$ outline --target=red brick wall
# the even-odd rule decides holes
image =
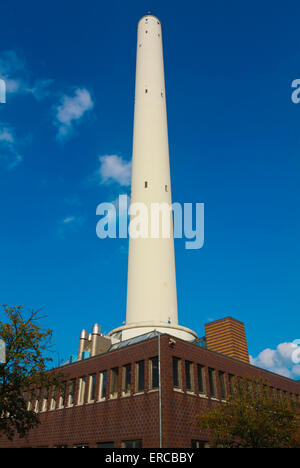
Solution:
[[[184,363],[184,359],[205,366],[206,388],[209,389],[208,374],[208,367],[216,370],[225,372],[227,394],[229,390],[228,374],[241,376],[250,375],[268,379],[270,385],[277,389],[291,393],[300,395],[300,384],[289,379],[274,374],[216,353],[176,339],[176,343],[173,347],[169,346],[169,339],[165,335],[162,339],[162,382],[163,404],[163,422],[164,448],[182,448],[191,447],[191,440],[208,440],[208,435],[204,433],[200,434],[198,428],[194,423],[195,415],[199,414],[201,408],[210,408],[220,403],[209,398],[202,398],[196,392],[194,396],[186,393],[185,382],[185,377],[183,380],[183,393],[173,390],[173,380],[172,357],[181,358]],[[193,369],[195,373],[194,377],[197,390],[197,385],[196,364]],[[220,391],[219,380],[216,379],[218,395],[220,397]],[[183,364],[182,368],[184,378],[185,368]]]
[[[68,380],[97,373],[96,400],[98,396],[99,372],[132,363],[131,388],[131,396],[121,397],[122,372],[120,368],[119,375],[119,398],[101,402],[87,403],[88,385],[86,387],[84,405],[50,411],[40,414],[41,424],[30,432],[25,439],[16,438],[12,443],[3,438],[0,439],[0,447],[34,447],[64,445],[71,447],[77,444],[85,443],[94,448],[98,442],[114,442],[115,447],[121,447],[122,440],[131,440],[142,439],[143,447],[159,448],[159,432],[158,391],[149,391],[149,358],[158,356],[158,339],[154,338],[116,351],[71,364],[62,368],[65,372]],[[239,375],[249,374],[268,378],[271,386],[292,393],[300,394],[300,384],[288,379],[267,372],[177,339],[174,345],[170,347],[168,335],[162,335],[161,340],[162,417],[163,448],[191,448],[191,439],[208,440],[207,434],[199,434],[199,430],[193,422],[201,407],[209,408],[219,403],[217,401],[200,397],[197,392],[190,394],[186,393],[184,373],[184,365],[182,366],[183,376],[183,385],[182,392],[173,390],[173,380],[172,357],[175,356],[183,360],[188,360],[205,366],[207,388],[209,389],[207,367],[226,372],[226,380],[228,374]],[[134,395],[135,383],[135,362],[145,359],[145,392],[140,395]],[[76,404],[79,385],[77,381]],[[197,384],[196,368],[195,364],[195,382]],[[220,390],[217,379],[218,395]]]

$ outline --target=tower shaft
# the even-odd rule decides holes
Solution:
[[[162,30],[160,21],[155,16],[146,16],[139,21],[138,28],[136,74],[132,171],[131,203],[142,202],[151,214],[151,203],[166,203],[171,206],[171,193],[168,137],[162,40]],[[173,233],[169,238],[162,238],[161,231],[157,239],[151,238],[149,225],[149,238],[130,238],[129,245],[129,255],[126,324],[149,322],[178,324]],[[149,224],[153,219],[149,216]]]
[[[167,120],[164,70],[161,23],[155,16],[147,15],[140,20],[138,24],[135,93],[134,124],[132,166],[131,209],[141,203],[148,213],[148,236],[136,237],[130,236],[129,248],[127,296],[126,326],[113,330],[110,334],[115,340],[124,340],[154,330],[169,333],[187,340],[192,340],[198,335],[184,327],[178,326],[176,281],[175,268],[171,190]],[[163,234],[161,221],[157,237],[153,237],[151,229],[154,221],[151,210],[154,204],[163,204],[168,207],[167,218],[171,226],[168,238]],[[131,222],[141,213],[131,211]]]

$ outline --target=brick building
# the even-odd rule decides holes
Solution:
[[[201,433],[193,422],[201,408],[210,408],[226,399],[230,391],[230,379],[234,376],[252,375],[268,379],[269,384],[279,396],[284,394],[298,398],[300,394],[300,383],[255,367],[251,365],[204,348],[201,340],[190,343],[166,334],[152,332],[145,335],[113,345],[105,353],[62,366],[65,377],[65,384],[58,393],[46,395],[42,390],[37,400],[31,401],[28,395],[28,406],[39,412],[41,424],[30,432],[25,439],[16,438],[12,443],[5,439],[0,439],[0,447],[69,447],[111,447],[176,448],[205,447],[208,441],[207,433]]]

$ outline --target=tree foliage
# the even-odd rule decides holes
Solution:
[[[46,356],[53,344],[53,334],[51,329],[43,329],[40,323],[41,317],[38,311],[32,311],[26,319],[23,306],[10,307],[4,304],[0,309],[0,316],[6,317],[6,322],[0,320],[0,337],[6,344],[6,362],[0,365],[0,433],[12,440],[16,433],[23,438],[30,429],[39,424],[39,418],[36,412],[27,408],[25,393],[34,399],[41,388],[49,389],[57,388],[61,380],[61,375],[54,371],[48,372],[47,367],[53,358]]]
[[[288,395],[278,395],[265,380],[251,377],[235,377],[232,382],[231,393],[226,403],[218,405],[218,407],[208,412],[200,414],[195,419],[201,430],[207,430],[210,436],[210,443],[212,447],[235,448],[300,448],[300,409],[299,402]]]

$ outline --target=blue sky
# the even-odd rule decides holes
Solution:
[[[0,296],[2,304],[22,304],[27,308],[41,308],[46,317],[44,324],[55,330],[56,349],[61,359],[76,351],[80,330],[99,322],[104,333],[123,323],[126,311],[127,245],[126,240],[99,240],[96,235],[96,207],[101,202],[114,200],[121,193],[130,193],[129,178],[132,143],[136,40],[136,28],[139,18],[150,10],[162,20],[163,32],[173,201],[205,203],[205,246],[197,251],[184,249],[184,240],[175,241],[179,315],[180,323],[204,335],[204,322],[230,315],[245,322],[250,352],[257,364],[293,377],[300,375],[299,365],[292,370],[287,344],[300,337],[299,316],[300,249],[299,190],[300,106],[291,102],[292,81],[300,78],[299,25],[300,2],[223,1],[207,2],[185,1],[84,1],[5,1],[1,2],[0,75],[8,83],[7,103],[0,105],[0,195],[1,220],[0,241]],[[109,176],[105,175],[105,156],[112,156]]]

